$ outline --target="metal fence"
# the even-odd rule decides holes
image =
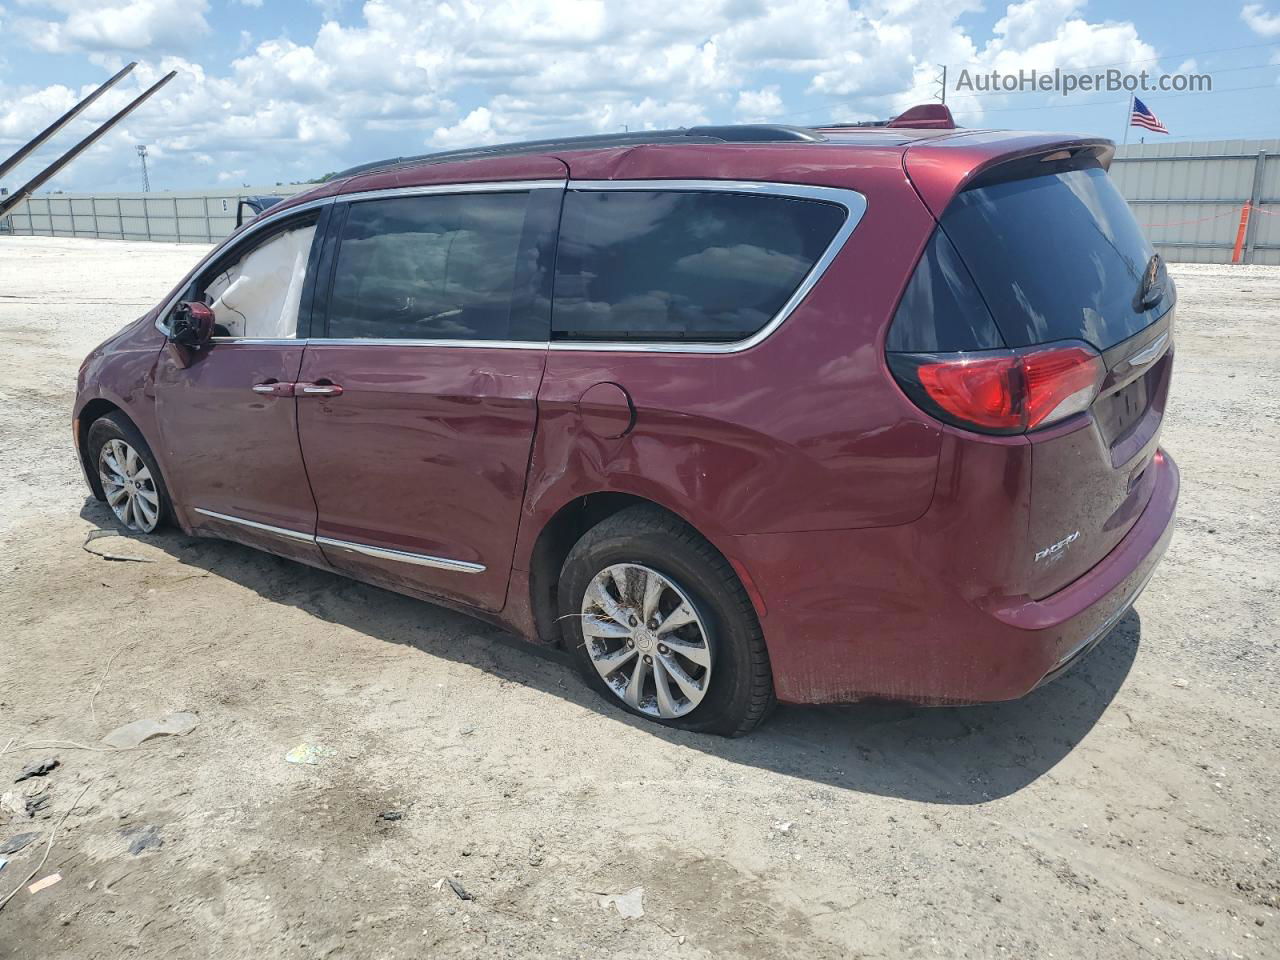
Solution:
[[[1239,240],[1239,263],[1280,264],[1280,140],[1230,140],[1142,144],[1119,147],[1110,173],[1158,252],[1172,262],[1232,263]],[[1241,236],[1242,216],[1246,203],[1249,209],[1245,231]]]
[[[222,191],[175,193],[53,194],[33,197],[0,221],[0,231],[21,235],[41,235],[104,239],[210,243],[229,235],[235,229],[237,208],[241,197],[264,195],[286,196],[305,189],[307,184]]]
[[[1171,262],[1231,262],[1280,264],[1280,139],[1179,142],[1120,146],[1111,168],[1112,175],[1158,252]],[[78,237],[210,243],[225,236],[233,230],[239,197],[261,194],[288,194],[304,189],[305,185],[185,193],[55,194],[34,197],[0,222],[0,232]],[[1248,221],[1241,235],[1242,212],[1248,204]]]

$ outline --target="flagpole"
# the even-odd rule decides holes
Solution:
[[[1135,95],[1131,93],[1129,104],[1127,106],[1127,110],[1125,118],[1125,126],[1122,144],[1127,146],[1127,141],[1128,131],[1130,127],[1133,113],[1133,104]]]

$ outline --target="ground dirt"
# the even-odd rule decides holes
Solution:
[[[1019,702],[978,708],[784,707],[752,737],[733,741],[672,732],[632,720],[594,695],[567,665],[470,618],[229,544],[180,536],[85,539],[115,526],[106,508],[88,497],[71,452],[69,410],[78,363],[93,345],[158,299],[204,251],[194,246],[0,237],[0,749],[0,793],[27,763],[55,755],[62,765],[42,779],[50,800],[33,822],[0,812],[0,842],[32,829],[42,835],[0,870],[0,896],[22,887],[0,913],[0,958],[477,957],[771,957],[1280,958],[1280,790],[1277,707],[1280,441],[1280,269],[1179,266],[1178,360],[1163,440],[1184,471],[1179,528],[1162,568],[1117,632],[1069,675]],[[199,714],[195,731],[123,752],[102,752],[100,738],[120,724],[184,710]],[[643,886],[643,918],[625,919],[597,899]],[[57,872],[61,881],[32,895],[24,883],[68,809],[38,879]],[[285,753],[304,741],[333,748],[316,766],[286,763]]]

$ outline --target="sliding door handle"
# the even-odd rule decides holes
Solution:
[[[252,391],[263,396],[290,397],[294,396],[295,383],[289,382],[283,382],[273,379],[252,385]]]
[[[323,397],[340,396],[343,392],[342,386],[323,380],[312,383],[296,383],[295,395],[301,397]]]

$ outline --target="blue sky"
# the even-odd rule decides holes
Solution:
[[[1168,139],[1133,129],[1131,140],[1280,137],[1280,0],[1241,2],[1033,0],[1010,4],[964,0],[670,0],[446,0],[0,0],[0,153],[8,153],[130,59],[141,63],[132,76],[52,145],[9,177],[11,189],[167,69],[180,71],[174,82],[49,186],[70,190],[139,188],[136,143],[149,144],[153,190],[298,181],[377,157],[533,137],[714,122],[769,121],[807,124],[888,116],[935,94],[934,77],[945,63],[953,85],[947,97],[960,125],[1076,131],[1123,137],[1127,93],[974,95],[953,89],[961,71],[1032,69],[1091,73],[1104,66],[1211,74],[1213,93],[1142,95],[1171,131]]]

